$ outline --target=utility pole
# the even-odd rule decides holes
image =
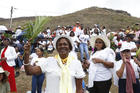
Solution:
[[[12,26],[12,18],[13,10],[13,6],[11,6],[10,15],[10,26],[9,26],[11,30]]]

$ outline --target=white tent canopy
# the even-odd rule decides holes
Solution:
[[[0,33],[4,33],[7,29],[8,30],[6,26],[2,25],[0,25]]]

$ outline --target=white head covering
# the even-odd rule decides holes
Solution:
[[[74,43],[71,37],[66,35],[61,35],[56,37],[55,36],[53,44],[55,49],[56,49],[56,44],[59,39],[63,37],[69,40],[72,47],[72,51],[74,48]]]
[[[5,72],[1,66],[0,69],[0,73],[4,73]]]
[[[95,41],[98,39],[104,40],[102,41],[105,43],[106,47],[110,47],[110,41],[107,37],[106,35],[99,35],[91,37],[90,42],[91,45],[94,49],[95,45]]]

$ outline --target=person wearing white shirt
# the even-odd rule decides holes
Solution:
[[[15,37],[19,36],[22,32],[21,27],[22,26],[18,26],[15,33]]]
[[[84,52],[85,50],[86,58],[87,59],[89,59],[88,47],[89,43],[89,39],[90,39],[88,34],[87,33],[87,29],[84,29],[84,34],[82,34],[79,36],[80,44],[79,46],[80,50],[80,55],[82,63],[84,60]]]
[[[117,87],[118,85],[118,93],[139,93],[140,91],[139,73],[140,71],[140,62],[136,59],[138,58],[131,59],[131,51],[130,53],[131,48],[129,47],[129,43],[125,42],[125,45],[123,42],[121,49],[120,48],[121,54],[122,59],[121,60],[116,62],[115,64],[114,71],[114,83]]]
[[[75,34],[72,30],[70,33],[70,36],[74,42],[74,51],[78,52],[79,51],[79,47],[78,46],[80,42],[77,36],[75,36]]]
[[[1,51],[1,56],[0,60],[1,60],[0,64],[4,70],[9,72],[10,73],[8,77],[9,85],[10,83],[10,88],[11,92],[17,92],[16,84],[15,77],[15,69],[14,68],[15,64],[15,60],[17,57],[16,53],[15,48],[9,45],[10,43],[10,39],[6,38],[5,37],[3,41],[4,47]]]
[[[36,64],[36,66],[31,66],[29,63],[29,58],[30,46],[30,42],[29,42],[24,46],[25,54],[24,62],[25,67],[25,71],[28,75],[44,73],[46,74],[46,86],[45,93],[83,93],[82,84],[82,79],[85,75],[82,68],[81,62],[76,59],[75,58],[74,56],[69,53],[73,50],[73,42],[70,37],[65,35],[62,35],[57,37],[54,40],[54,46],[58,53],[54,57],[50,57],[46,58],[46,62],[45,63],[39,62],[41,63]]]
[[[131,50],[131,55],[132,57],[136,56],[137,47],[134,41],[133,42],[134,38],[134,35],[132,34],[128,34],[126,37],[127,40],[125,41],[128,43],[130,44],[128,44]]]
[[[85,63],[86,64],[88,64],[88,73],[89,71],[88,80],[88,87],[89,93],[109,93],[110,88],[112,83],[112,72],[111,68],[115,67],[114,66],[115,59],[115,55],[114,51],[110,48],[110,43],[109,39],[105,36],[103,36],[99,35],[101,36],[92,37],[90,41],[91,46],[95,49],[94,50],[90,57],[90,60],[86,60]]]
[[[52,38],[50,37],[47,42],[47,51],[48,53],[52,53],[54,49],[53,42]]]
[[[51,32],[50,27],[47,27],[46,31],[48,36],[52,35],[51,34]]]
[[[45,75],[44,73],[40,73],[42,74],[34,75],[32,77],[32,91],[31,89],[32,93],[36,93],[37,90],[37,93],[42,93],[42,86],[44,81]],[[36,51],[37,57],[35,57],[31,60],[31,64],[32,66],[36,66],[36,64],[40,64],[38,63],[42,62],[42,64],[46,62],[46,58],[43,57],[43,52],[44,54],[43,50],[44,51],[42,48],[36,48]]]
[[[60,35],[61,29],[61,28],[62,27],[58,26],[55,32],[56,32],[56,37]]]
[[[104,26],[102,26],[101,33],[101,35],[106,35],[106,27]]]

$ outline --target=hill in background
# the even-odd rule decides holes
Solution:
[[[105,8],[91,7],[92,8],[87,8],[80,11],[75,12],[70,14],[62,15],[64,16],[60,16],[50,17],[52,18],[50,22],[46,25],[46,27],[49,26],[49,27],[54,29],[54,28],[58,26],[56,25],[65,26],[70,25],[74,25],[77,20],[86,27],[93,27],[94,24],[99,24],[101,26],[105,25],[107,29],[111,29],[111,31],[115,31],[121,28],[127,28],[125,27],[130,26],[136,23],[140,23],[140,18],[133,17],[128,13],[126,11],[116,10],[109,9]],[[24,26],[23,25],[30,21],[33,21],[35,17],[22,17],[20,18],[14,18],[13,21],[13,26],[14,30],[18,25]],[[0,24],[5,24],[7,27],[9,23],[9,19],[0,19]]]

